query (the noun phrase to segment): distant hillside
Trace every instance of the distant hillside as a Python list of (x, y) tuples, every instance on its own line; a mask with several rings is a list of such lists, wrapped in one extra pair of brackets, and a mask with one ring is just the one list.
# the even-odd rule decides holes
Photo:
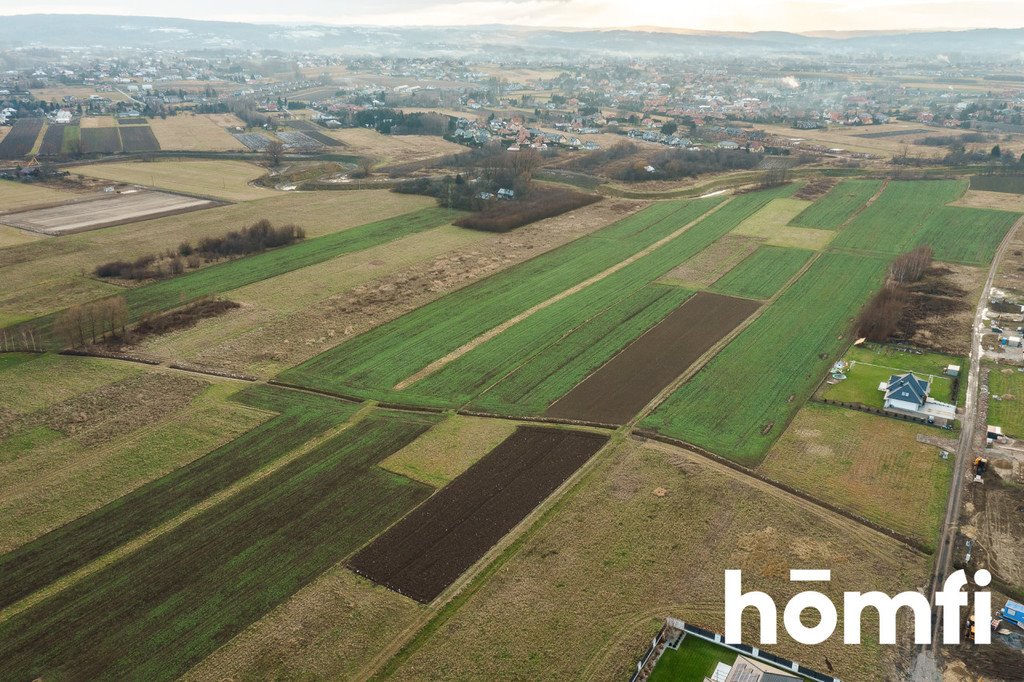
[(630, 30), (601, 30), (541, 29), (501, 25), (444, 28), (269, 25), (162, 18), (88, 15), (26, 15), (5, 17), (0, 22), (0, 47), (145, 47), (208, 50), (227, 48), (250, 48), (359, 54), (418, 55), (464, 53), (521, 54), (543, 49), (545, 54), (591, 52), (670, 56), (699, 54), (800, 53), (831, 53), (877, 51), (893, 54), (987, 54), (1017, 58), (1024, 53), (1024, 29), (985, 29), (949, 32), (858, 32), (850, 34), (821, 32), (810, 35), (780, 32), (720, 33), (642, 27)]

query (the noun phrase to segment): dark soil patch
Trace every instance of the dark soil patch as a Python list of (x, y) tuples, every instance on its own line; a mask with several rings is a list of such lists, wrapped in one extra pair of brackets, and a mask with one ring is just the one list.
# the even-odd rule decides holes
[(539, 427), (519, 427), (517, 431), (457, 478), (356, 555), (349, 566), (359, 574), (423, 603), (430, 602), (449, 586), (605, 444), (609, 438), (600, 434)]
[(544, 416), (606, 424), (621, 424), (627, 421), (717, 342), (752, 314), (759, 306), (758, 302), (704, 292), (696, 294), (551, 406)]
[(815, 201), (826, 194), (837, 184), (838, 180), (834, 178), (823, 178), (807, 182), (792, 196), (797, 199), (808, 200)]

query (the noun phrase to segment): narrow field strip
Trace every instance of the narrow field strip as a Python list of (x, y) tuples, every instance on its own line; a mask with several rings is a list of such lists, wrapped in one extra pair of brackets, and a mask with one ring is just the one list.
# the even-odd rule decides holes
[(694, 362), (760, 307), (756, 302), (700, 291), (557, 401), (545, 412), (545, 416), (598, 423), (623, 424), (636, 414)]
[(609, 441), (607, 436), (587, 432), (535, 427), (519, 427), (516, 432), (466, 471), (353, 557), (349, 565), (359, 574), (424, 603), (432, 601)]
[[(776, 197), (793, 191), (793, 187), (748, 194), (730, 201), (662, 245), (569, 296), (560, 299), (445, 363), (445, 367), (399, 392), (393, 388), (427, 366), (536, 305), (617, 264), (636, 253), (689, 225), (720, 201), (677, 202), (670, 222), (662, 215), (653, 223), (646, 211), (470, 287), (458, 291), (339, 346), (281, 375), (288, 382), (358, 397), (437, 407), (454, 407), (466, 402), (503, 375), (513, 370), (541, 344), (551, 344), (616, 301), (649, 284), (721, 236)], [(500, 368), (492, 363), (484, 374), (466, 369), (486, 356), (501, 357)], [(559, 307), (572, 313), (564, 321), (551, 319), (548, 312)], [(532, 337), (531, 348), (522, 348), (507, 339)]]
[[(462, 356), (499, 335), (511, 327), (536, 313), (557, 303), (590, 286), (607, 278), (660, 248), (703, 220), (699, 218), (686, 224), (660, 240), (623, 260), (604, 271), (540, 303), (486, 332), (445, 356), (433, 362), (423, 369), (395, 385), (395, 390), (401, 390), (431, 375)], [(704, 217), (707, 217), (719, 210), (722, 204), (711, 209)]]
[(486, 390), (470, 404), (473, 409), (502, 415), (525, 416), (542, 414), (553, 401), (569, 392), (574, 386), (675, 309), (691, 296), (692, 292), (681, 288), (654, 285), (645, 288), (591, 319), (583, 325), (544, 348)]
[[(130, 320), (138, 320), (143, 314), (168, 310), (205, 296), (215, 295), (326, 261), (341, 255), (370, 248), (406, 236), (434, 228), (450, 222), (450, 210), (438, 208), (429, 208), (422, 210), (332, 233), (254, 255), (217, 264), (149, 285), (122, 290), (128, 304)], [(46, 338), (52, 339), (52, 327), (57, 315), (51, 314), (30, 322)]]
[(768, 299), (778, 292), (809, 260), (814, 252), (802, 249), (767, 246), (763, 246), (718, 280), (709, 290), (722, 294), (760, 300)]
[(188, 465), (152, 482), (1, 557), (0, 608), (7, 607), (63, 577), (75, 572), (124, 544), (152, 530), (281, 457), (315, 436), (346, 422), (356, 413), (358, 406), (341, 403), (333, 399), (264, 386), (256, 386), (234, 395), (232, 400), (249, 406), (280, 413), (276, 417)]
[[(553, 343), (570, 335), (597, 315), (610, 308), (625, 305), (628, 297), (648, 286), (676, 266), (704, 249), (735, 227), (754, 207), (755, 202), (741, 199), (722, 206), (644, 255), (586, 288), (544, 309), (403, 393), (402, 399), (426, 400), (432, 397), (446, 396), (455, 404), (463, 405), (491, 384), (524, 363), (530, 364), (529, 358)], [(548, 397), (552, 402), (559, 395), (553, 395)]]
[(648, 246), (702, 215), (722, 201), (718, 199), (689, 202), (667, 202), (650, 207), (600, 230), (452, 293), (342, 344), (282, 374), (281, 378), (291, 383), (367, 397), (390, 391), (400, 382), (431, 363), (524, 311), (614, 265), (627, 255)]
[(842, 181), (834, 187), (823, 197), (819, 199), (789, 222), (791, 226), (832, 230), (837, 230), (870, 200), (883, 186), (883, 180), (861, 180), (856, 179)]
[(370, 415), (259, 481), (75, 585), (0, 624), (0, 677), (7, 679), (59, 678), (173, 680), (430, 495), (430, 487), (380, 469), (375, 464), (425, 432), (438, 418), (419, 415), (380, 412)]
[[(885, 259), (838, 253), (823, 253), (808, 270), (725, 348), (641, 422), (641, 426), (712, 451), (747, 465), (757, 464), (796, 411), (804, 403), (829, 364), (850, 341), (845, 336), (856, 313), (883, 280), (888, 263)], [(778, 378), (770, 382), (760, 380), (769, 371)]]

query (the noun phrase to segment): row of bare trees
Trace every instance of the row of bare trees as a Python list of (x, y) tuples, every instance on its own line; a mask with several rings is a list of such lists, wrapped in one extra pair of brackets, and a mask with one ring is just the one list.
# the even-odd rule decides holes
[(123, 296), (117, 296), (89, 303), (78, 304), (67, 309), (58, 316), (55, 322), (55, 331), (66, 347), (77, 348), (89, 344), (95, 344), (107, 337), (118, 337), (123, 338), (127, 335), (128, 313), (127, 302)]
[(872, 341), (883, 342), (892, 337), (898, 329), (904, 315), (912, 300), (910, 285), (921, 280), (930, 267), (933, 259), (933, 249), (925, 244), (897, 257), (891, 265), (885, 286), (872, 298), (862, 311), (857, 321), (858, 335)]

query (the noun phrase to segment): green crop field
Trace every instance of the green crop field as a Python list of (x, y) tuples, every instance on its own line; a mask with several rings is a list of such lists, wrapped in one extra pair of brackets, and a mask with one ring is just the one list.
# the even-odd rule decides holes
[(945, 206), (960, 197), (967, 188), (963, 181), (895, 181), (890, 183), (875, 202), (866, 209), (843, 230), (832, 245), (839, 248), (898, 255), (919, 245), (929, 245), (934, 249), (935, 259), (979, 265), (990, 262), (999, 243), (1020, 214), (1003, 211)]
[(8, 605), (152, 529), (327, 430), (345, 422), (355, 413), (357, 407), (328, 398), (258, 385), (233, 396), (233, 401), (281, 414), (205, 456), (33, 541), (0, 558), (0, 569), (8, 579), (0, 583), (0, 607)]
[(433, 488), (379, 468), (377, 463), (414, 440), (439, 419), (435, 416), (383, 413), (370, 415), (293, 461), (133, 553), (0, 624), (0, 679), (52, 678), (173, 680), (427, 498)]
[(486, 412), (522, 416), (542, 414), (554, 402), (645, 331), (656, 324), (692, 294), (682, 288), (653, 285), (645, 288), (591, 319), (568, 335), (557, 340), (541, 349), (527, 362), (507, 375), (471, 403), (472, 408)]
[(789, 223), (793, 226), (834, 230), (838, 229), (882, 187), (882, 180), (846, 180), (841, 182), (821, 198), (798, 215)]
[(537, 348), (554, 341), (609, 306), (645, 286), (721, 237), (781, 192), (771, 191), (739, 196), (659, 248), (600, 281), (536, 313), (396, 395), (391, 388), (433, 362), (534, 305), (581, 282), (700, 217), (713, 203), (703, 201), (670, 203), (675, 210), (664, 217), (666, 207), (662, 204), (446, 297), (335, 348), (281, 375), (286, 381), (356, 396), (433, 405), (462, 404), (516, 366)]
[(826, 370), (848, 342), (849, 326), (866, 299), (882, 284), (888, 261), (872, 257), (826, 252), (773, 304), (690, 380), (671, 395), (641, 424), (665, 434), (703, 447), (745, 464), (756, 464), (786, 426), (793, 414), (804, 403)]
[[(528, 358), (553, 343), (560, 342), (562, 356), (573, 351), (573, 344), (584, 339), (573, 339), (574, 331), (591, 319), (612, 308), (647, 307), (644, 302), (631, 303), (625, 300), (633, 293), (639, 291), (731, 230), (747, 216), (753, 202), (741, 201), (726, 205), (666, 244), (596, 283), (539, 311), (454, 361), (439, 371), (400, 392), (403, 401), (415, 396), (418, 401), (447, 395), (454, 404), (464, 404), (486, 387), (523, 364), (532, 365), (536, 361)], [(637, 336), (673, 309), (659, 306), (664, 312), (650, 324), (646, 317), (637, 321), (645, 326), (631, 325), (627, 328)], [(577, 373), (583, 367), (572, 363), (561, 381), (575, 377), (578, 382), (587, 375)], [(666, 294), (665, 303), (681, 303), (690, 293), (682, 291), (675, 294)], [(543, 399), (552, 402), (562, 394), (544, 394)], [(610, 358), (621, 347), (607, 350), (604, 359)], [(544, 367), (531, 370), (544, 372), (551, 368)], [(554, 389), (556, 384), (548, 384), (545, 388)]]
[[(128, 289), (124, 294), (128, 304), (130, 318), (137, 321), (143, 314), (165, 311), (205, 296), (215, 295), (312, 265), (318, 264), (344, 254), (367, 249), (402, 237), (437, 227), (450, 221), (450, 210), (438, 208), (430, 208), (314, 238), (254, 255), (217, 264), (149, 285)], [(46, 333), (51, 333), (55, 315), (48, 315), (31, 323)]]
[(723, 294), (755, 299), (768, 299), (780, 290), (807, 262), (814, 253), (807, 250), (769, 246), (763, 246), (721, 278), (711, 287), (712, 291)]
[(653, 206), (605, 228), (448, 295), (326, 352), (280, 375), (283, 380), (313, 387), (358, 395), (380, 395), (379, 391), (388, 391), (399, 382), (487, 331), (532, 307), (592, 277), (697, 219), (722, 200), (712, 199), (689, 202), (667, 202)]
[(997, 210), (943, 206), (927, 218), (911, 242), (912, 247), (924, 244), (932, 247), (937, 260), (975, 265), (986, 265), (991, 262), (999, 245), (1008, 231), (1020, 217), (1019, 213)]

